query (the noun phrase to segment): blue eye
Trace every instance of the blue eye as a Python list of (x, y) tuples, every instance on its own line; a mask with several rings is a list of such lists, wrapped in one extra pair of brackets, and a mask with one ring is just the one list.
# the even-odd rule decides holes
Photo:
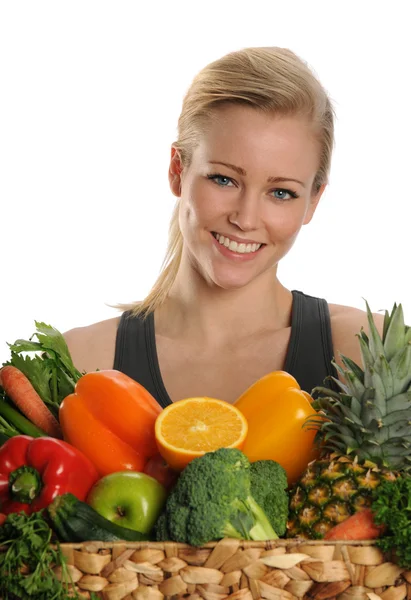
[(222, 187), (228, 187), (231, 182), (232, 184), (232, 180), (229, 177), (218, 174), (209, 174), (211, 175), (207, 175), (207, 178), (213, 181), (218, 185)]
[(289, 200), (292, 198), (298, 198), (298, 194), (290, 190), (280, 188), (278, 189), (273, 190), (274, 197), (277, 199), (285, 201)]

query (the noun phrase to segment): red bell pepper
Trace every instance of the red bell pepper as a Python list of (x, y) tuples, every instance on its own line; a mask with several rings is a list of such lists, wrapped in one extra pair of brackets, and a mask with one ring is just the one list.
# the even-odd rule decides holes
[(99, 478), (96, 468), (86, 456), (66, 442), (50, 437), (33, 438), (25, 435), (19, 435), (11, 438), (0, 447), (0, 511), (5, 514), (22, 511), (30, 514), (48, 506), (56, 496), (69, 492), (75, 495), (79, 500), (84, 501), (91, 487)]

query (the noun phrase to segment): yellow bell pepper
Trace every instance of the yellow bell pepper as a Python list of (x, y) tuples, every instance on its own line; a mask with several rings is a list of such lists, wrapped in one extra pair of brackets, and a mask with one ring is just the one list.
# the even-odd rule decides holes
[(234, 404), (246, 417), (248, 424), (248, 434), (244, 445), (242, 449), (251, 462), (263, 459), (271, 459), (281, 464), (286, 471), (289, 485), (295, 483), (308, 465), (318, 454), (314, 442), (316, 432), (303, 426), (307, 418), (318, 414), (312, 407), (312, 398), (308, 393), (302, 390), (295, 378), (285, 371), (275, 371), (263, 377), (247, 389)]

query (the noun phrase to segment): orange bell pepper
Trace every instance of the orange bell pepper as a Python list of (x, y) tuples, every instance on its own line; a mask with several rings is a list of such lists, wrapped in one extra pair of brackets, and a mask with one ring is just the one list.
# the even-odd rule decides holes
[(285, 371), (275, 371), (263, 377), (247, 389), (234, 404), (244, 414), (248, 423), (248, 432), (243, 451), (251, 462), (263, 459), (271, 459), (281, 464), (286, 471), (289, 485), (296, 482), (307, 466), (309, 462), (315, 458), (317, 454), (314, 442), (316, 431), (302, 427), (307, 418), (317, 414), (311, 405), (312, 399), (310, 395), (301, 389), (295, 378)]
[(86, 373), (76, 382), (75, 391), (64, 399), (59, 410), (59, 419), (65, 440), (83, 452), (93, 463), (101, 476), (117, 471), (128, 470), (143, 471), (147, 461), (158, 452), (155, 439), (154, 427), (155, 421), (162, 408), (145, 388), (125, 374), (115, 370), (104, 370)]

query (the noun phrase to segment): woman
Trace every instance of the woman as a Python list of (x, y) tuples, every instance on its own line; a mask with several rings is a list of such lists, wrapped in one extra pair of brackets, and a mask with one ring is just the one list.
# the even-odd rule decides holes
[(164, 268), (148, 297), (135, 305), (125, 307), (122, 316), (70, 331), (65, 336), (74, 361), (80, 370), (120, 369), (145, 386), (163, 406), (178, 399), (196, 396), (210, 396), (234, 402), (248, 386), (270, 371), (285, 369), (295, 376), (303, 389), (309, 391), (334, 372), (330, 360), (341, 353), (359, 362), (359, 347), (356, 335), (367, 323), (365, 311), (333, 304), (285, 288), (277, 278), (278, 263), (292, 247), (302, 226), (311, 221), (327, 183), (333, 144), (333, 109), (325, 91), (305, 63), (289, 50), (277, 48), (251, 48), (231, 53), (205, 67), (194, 80), (185, 98), (179, 121), (179, 139), (172, 145), (169, 176), (171, 190), (178, 200), (171, 224), (169, 245)]

